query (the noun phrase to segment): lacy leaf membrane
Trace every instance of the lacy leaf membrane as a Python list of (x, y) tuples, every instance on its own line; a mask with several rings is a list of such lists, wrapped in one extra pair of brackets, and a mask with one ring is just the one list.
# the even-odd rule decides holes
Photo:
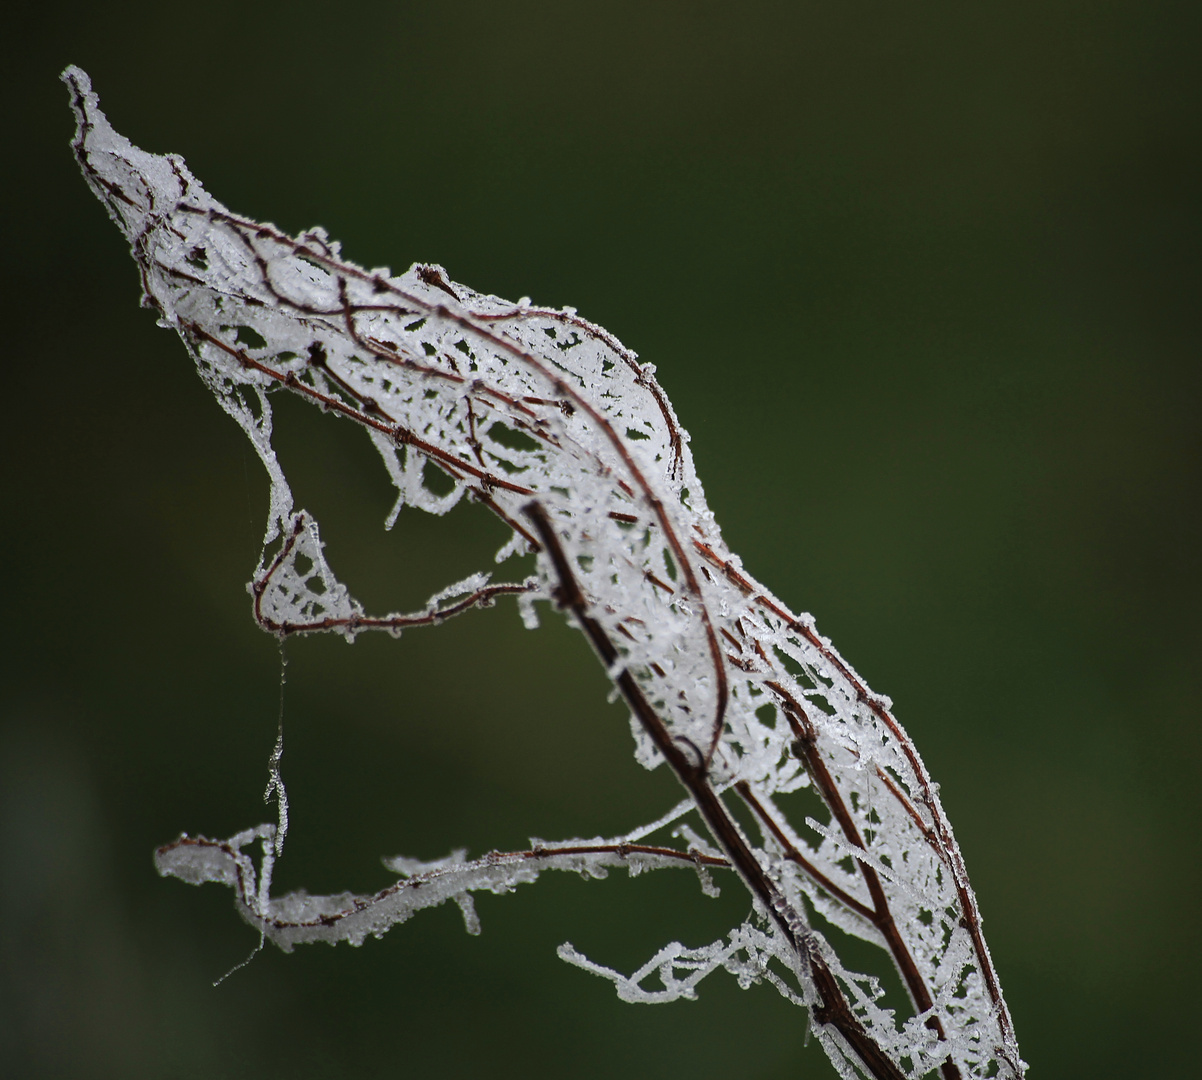
[[(885, 698), (873, 693), (805, 614), (796, 614), (747, 573), (724, 543), (695, 471), (688, 438), (652, 369), (610, 334), (575, 313), (477, 293), (428, 263), (402, 273), (359, 267), (318, 227), (296, 236), (230, 212), (207, 193), (178, 156), (142, 152), (110, 127), (83, 72), (65, 72), (78, 124), (74, 150), (86, 180), (131, 244), (147, 305), (180, 337), (217, 402), (243, 429), (268, 471), (272, 489), (263, 553), (250, 587), (259, 624), (278, 636), (427, 626), (514, 595), (527, 625), (537, 624), (535, 602), (550, 602), (584, 632), (630, 709), (637, 761), (651, 769), (669, 763), (690, 798), (651, 827), (617, 838), (564, 841), (470, 860), (460, 851), (434, 865), (393, 858), (397, 883), (373, 895), (270, 896), (271, 869), (283, 838), (276, 826), (261, 826), (224, 841), (185, 836), (157, 852), (160, 873), (233, 887), (241, 914), (282, 949), (313, 941), (361, 943), (428, 907), (451, 901), (461, 906), (469, 932), (479, 932), (472, 892), (504, 893), (553, 869), (599, 878), (610, 870), (692, 869), (711, 890), (710, 873), (738, 874), (752, 898), (749, 920), (706, 948), (671, 943), (628, 977), (561, 946), (563, 959), (612, 981), (625, 1001), (654, 1002), (692, 996), (704, 975), (726, 969), (744, 986), (766, 980), (810, 1013), (815, 1032), (843, 1076), (1020, 1077), (1024, 1071), (965, 868), (935, 786)], [(417, 612), (370, 617), (331, 572), (313, 516), (297, 508), (272, 444), (272, 396), (289, 392), (366, 429), (398, 493), (389, 528), (404, 507), (444, 515), (465, 496), (488, 507), (512, 532), (496, 561), (535, 552), (534, 577), (495, 586), (483, 571), (438, 593)], [(823, 930), (830, 925), (886, 949), (912, 1001), (907, 1017), (884, 1007), (876, 980), (844, 969)], [(818, 797), (826, 811), (790, 821), (783, 808), (797, 792)], [(704, 840), (680, 820), (692, 808), (711, 834)], [(756, 824), (750, 836), (729, 809), (741, 801)], [(648, 839), (675, 826), (678, 846)]]

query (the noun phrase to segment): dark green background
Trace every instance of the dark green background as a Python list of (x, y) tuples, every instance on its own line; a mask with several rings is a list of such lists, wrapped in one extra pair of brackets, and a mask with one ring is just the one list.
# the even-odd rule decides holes
[[(1197, 1063), (1199, 734), (1199, 5), (1143, 3), (88, 4), (6, 14), (4, 80), (4, 660), (0, 735), (0, 1072), (12, 1077), (781, 1077), (833, 1075), (793, 1010), (762, 986), (746, 993), (716, 975), (696, 1001), (653, 1009), (621, 1005), (610, 986), (554, 959), (561, 940), (628, 971), (673, 937), (700, 945), (743, 916), (738, 887), (706, 901), (691, 878), (544, 881), (509, 898), (482, 898), (483, 937), (467, 938), (454, 909), (430, 912), (361, 949), (270, 950), (216, 990), (209, 985), (253, 946), (225, 891), (157, 879), (149, 854), (182, 829), (222, 836), (257, 822), (278, 704), (276, 645), (253, 628), (244, 591), (261, 533), (266, 485), (240, 434), (201, 388), (179, 343), (137, 308), (137, 280), (122, 241), (74, 170), (63, 65), (87, 68), (116, 127), (149, 150), (177, 152), (229, 208), (295, 229), (322, 222), (362, 264), (437, 261), (474, 288), (576, 307), (653, 361), (687, 429), (717, 518), (752, 572), (819, 626), (898, 711), (936, 777), (966, 856), (1023, 1050), (1037, 1077), (1184, 1077)], [(280, 886), (373, 889), (389, 880), (377, 858), (625, 830), (675, 799), (669, 779), (632, 764), (628, 729), (583, 641), (552, 618), (532, 634), (504, 607), (401, 642), (317, 640), (290, 645), (285, 771), (295, 814)], [(372, 610), (410, 602), (481, 564), (503, 534), (471, 508), (439, 521), (406, 510), (393, 534), (379, 528), (391, 500), (380, 466), (357, 431), (283, 404), (279, 442), (301, 503), (319, 515), (333, 566)]]

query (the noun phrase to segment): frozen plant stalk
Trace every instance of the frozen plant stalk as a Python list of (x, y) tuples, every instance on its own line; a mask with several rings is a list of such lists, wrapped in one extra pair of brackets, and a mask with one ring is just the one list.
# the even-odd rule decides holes
[[(804, 615), (796, 615), (745, 572), (723, 542), (694, 469), (687, 438), (649, 365), (570, 309), (550, 310), (479, 294), (450, 280), (439, 266), (417, 264), (401, 275), (348, 263), (320, 228), (295, 237), (230, 213), (203, 190), (179, 157), (145, 153), (111, 129), (82, 70), (65, 71), (78, 126), (73, 148), (86, 180), (131, 244), (148, 308), (179, 333), (205, 384), (249, 438), (271, 477), (270, 510), (262, 557), (251, 584), (255, 619), (276, 636), (323, 631), (344, 635), (433, 624), (513, 594), (529, 626), (535, 600), (552, 601), (587, 638), (630, 710), (637, 760), (649, 769), (668, 763), (688, 797), (658, 821), (620, 837), (570, 840), (468, 861), (462, 851), (436, 863), (391, 859), (398, 882), (373, 896), (271, 896), (271, 867), (282, 843), (284, 820), (220, 841), (184, 836), (157, 852), (159, 871), (193, 882), (220, 881), (233, 888), (241, 915), (276, 945), (364, 940), (434, 904), (457, 902), (470, 932), (478, 932), (472, 892), (504, 893), (550, 869), (601, 877), (610, 869), (694, 868), (708, 890), (710, 869), (733, 871), (751, 894), (753, 915), (723, 939), (698, 950), (671, 943), (629, 978), (561, 946), (563, 959), (612, 980), (623, 1000), (652, 1003), (691, 995), (705, 974), (724, 967), (745, 986), (765, 979), (809, 1012), (820, 1042), (842, 1077), (1021, 1077), (1024, 1070), (963, 861), (927, 770), (884, 698), (873, 693)], [(363, 427), (383, 459), (402, 505), (444, 515), (466, 493), (496, 514), (512, 532), (496, 561), (534, 551), (535, 576), (497, 585), (483, 572), (447, 588), (414, 613), (369, 617), (330, 572), (312, 516), (297, 510), (273, 448), (270, 394), (288, 391)], [(887, 950), (912, 1000), (908, 1018), (885, 1008), (875, 979), (845, 969), (814, 918)], [(828, 819), (789, 822), (776, 797), (809, 787), (826, 803)], [(424, 483), (430, 466), (451, 478), (451, 493), (437, 496)], [(730, 810), (741, 800), (757, 828), (749, 835)], [(680, 819), (694, 810), (710, 833), (705, 840)]]

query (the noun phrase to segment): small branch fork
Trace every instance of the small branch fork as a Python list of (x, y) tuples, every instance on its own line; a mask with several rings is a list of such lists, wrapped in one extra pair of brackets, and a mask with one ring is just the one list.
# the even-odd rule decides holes
[[(692, 754), (673, 738), (628, 669), (615, 678), (624, 699), (688, 792), (716, 842), (752, 892), (792, 944), (822, 1000), (812, 1009), (817, 1022), (835, 1028), (876, 1080), (905, 1080), (904, 1075), (862, 1025), (820, 950), (817, 939), (757, 859), (751, 847), (709, 780), (708, 761), (689, 744)], [(588, 614), (589, 606), (544, 507), (533, 501), (523, 511), (532, 523), (560, 581), (555, 598), (561, 606), (570, 610), (607, 668), (612, 668), (620, 655), (599, 622)], [(949, 1080), (960, 1075), (950, 1060), (951, 1073), (944, 1071)]]

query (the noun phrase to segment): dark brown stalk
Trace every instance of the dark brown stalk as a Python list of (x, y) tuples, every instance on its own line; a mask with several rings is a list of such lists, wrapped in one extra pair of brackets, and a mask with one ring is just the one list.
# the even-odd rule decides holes
[[(933, 1000), (889, 909), (887, 900), (875, 869), (862, 860), (857, 860), (874, 906), (867, 907), (833, 883), (800, 853), (744, 780), (736, 784), (737, 792), (768, 828), (787, 856), (835, 899), (870, 921), (884, 937), (917, 1011), (923, 1012), (932, 1007)], [(842, 814), (832, 811), (841, 823), (851, 820), (837, 788), (831, 782), (829, 791), (815, 778), (814, 784), (829, 807), (833, 801), (842, 809)], [(946, 1080), (960, 1080), (960, 1071), (950, 1057), (940, 1067)], [(925, 1025), (946, 1042), (946, 1034), (939, 1016), (931, 1015)], [(854, 841), (848, 836), (849, 842), (863, 850), (863, 845)], [(852, 833), (858, 841), (858, 833), (852, 823)]]
[[(738, 826), (709, 781), (707, 759), (693, 744), (673, 738), (629, 671), (624, 669), (615, 679), (624, 699), (692, 798), (709, 831), (745, 883), (793, 945), (822, 1000), (812, 1008), (816, 1021), (834, 1028), (877, 1080), (905, 1080), (904, 1075), (858, 1020), (821, 951), (816, 937), (761, 865)], [(580, 588), (546, 510), (536, 501), (525, 506), (524, 513), (532, 522), (560, 582), (554, 599), (563, 607), (570, 610), (607, 668), (613, 667), (620, 655), (600, 624), (588, 614), (589, 604)]]

